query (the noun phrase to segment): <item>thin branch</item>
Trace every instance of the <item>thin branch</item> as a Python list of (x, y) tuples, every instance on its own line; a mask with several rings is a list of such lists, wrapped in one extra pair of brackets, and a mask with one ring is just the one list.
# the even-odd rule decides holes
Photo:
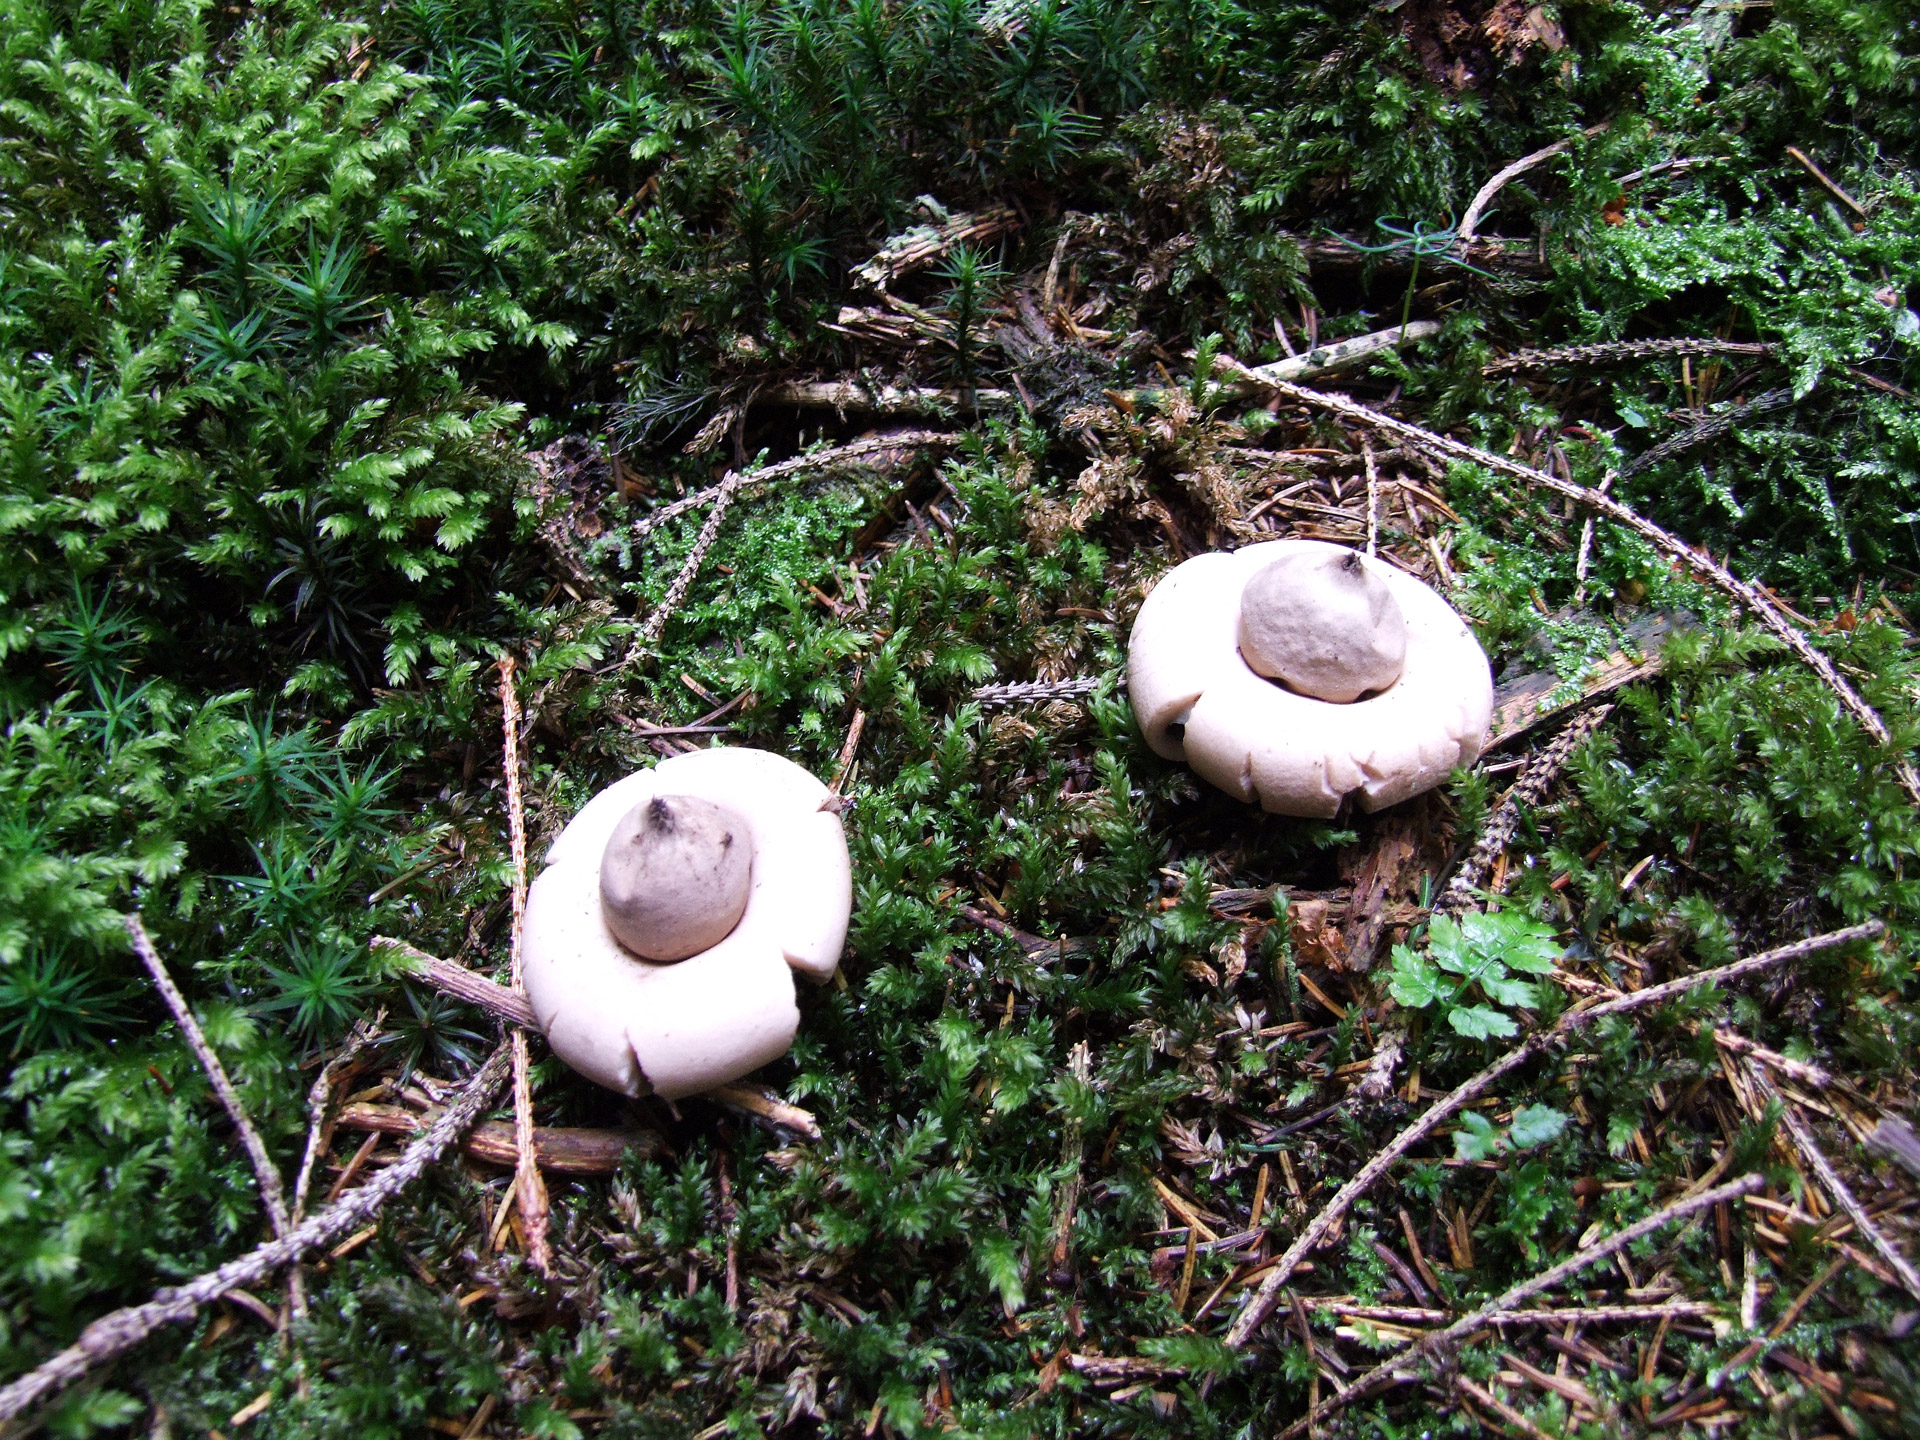
[(668, 620), (686, 595), (717, 535), (734, 496), (743, 483), (738, 475), (730, 473), (720, 484), (711, 510), (692, 548), (661, 602), (642, 624), (639, 632), (640, 638), (650, 643), (658, 641)]
[(538, 1022), (525, 998), (511, 989), (456, 963), (433, 956), (404, 941), (389, 936), (375, 936), (370, 942), (371, 948), (392, 951), (394, 966), (408, 976), (422, 981), (441, 993), (475, 1006), (510, 1024), (538, 1030)]
[[(534, 1140), (528, 1031), (516, 1026), (511, 1034), (516, 1146), (517, 1203), (525, 1223), (528, 1260), (543, 1277), (552, 1273), (552, 1255), (548, 1236), (549, 1198), (538, 1164)], [(513, 872), (511, 893), (510, 974), (513, 991), (524, 996), (522, 948), (527, 885), (526, 839), (519, 750), (520, 708), (514, 683), (515, 661), (510, 654), (499, 660), (499, 693), (502, 705), (503, 751)]]
[(1726, 433), (1736, 425), (1752, 417), (1786, 407), (1794, 402), (1795, 396), (1791, 388), (1780, 388), (1760, 394), (1752, 400), (1714, 416), (1656, 445), (1625, 463), (1618, 473), (1623, 478), (1630, 477)]
[(1787, 145), (1786, 153), (1805, 169), (1811, 177), (1832, 195), (1850, 208), (1864, 221), (1870, 218), (1864, 206), (1833, 180), (1809, 157), (1797, 147)]
[(1644, 341), (1610, 342), (1544, 349), (1522, 349), (1482, 366), (1483, 375), (1497, 375), (1519, 370), (1578, 364), (1599, 364), (1645, 359), (1705, 355), (1725, 355), (1760, 358), (1773, 355), (1777, 347), (1766, 343), (1735, 342), (1713, 338), (1676, 338)]
[[(304, 1219), (314, 1169), (327, 1140), (328, 1130), (327, 1121), (335, 1079), (376, 1039), (387, 1011), (382, 1007), (374, 1016), (358, 1022), (345, 1045), (322, 1068), (309, 1093), (309, 1128), (301, 1165), (297, 1176), (290, 1216), (294, 1224)], [(301, 1267), (296, 1263), (289, 1277), (289, 1301), (294, 1318), (302, 1318), (306, 1313), (307, 1300)]]
[[(738, 478), (742, 486), (757, 486), (797, 474), (826, 469), (869, 456), (908, 450), (950, 447), (958, 443), (958, 435), (940, 431), (911, 430), (859, 440), (843, 446), (808, 453), (741, 475), (730, 474), (727, 479)], [(642, 538), (678, 516), (716, 501), (725, 485), (723, 481), (651, 512), (633, 525), (634, 538)]]
[(1470, 203), (1466, 213), (1456, 230), (1456, 238), (1463, 254), (1469, 249), (1476, 235), (1477, 227), (1498, 194), (1507, 184), (1520, 175), (1566, 150), (1576, 139), (1600, 133), (1608, 127), (1604, 122), (1584, 130), (1582, 136), (1570, 136), (1514, 161), (1499, 171), (1485, 183)]
[(829, 409), (837, 412), (890, 415), (951, 415), (975, 405), (983, 409), (1009, 409), (1017, 400), (1013, 392), (1002, 389), (981, 389), (971, 390), (905, 387), (883, 384), (870, 385), (843, 381), (795, 382), (767, 386), (756, 398), (759, 405), (775, 405), (806, 409)]
[[(1916, 1299), (1920, 1299), (1920, 1274), (1876, 1224), (1835, 1169), (1794, 1106), (1783, 1101), (1781, 1113), (1783, 1123), (1802, 1156), (1815, 1171), (1829, 1195), (1886, 1262), (1904, 1288)], [(1750, 1062), (1746, 1066), (1750, 1082), (1762, 1098), (1779, 1098), (1778, 1092), (1762, 1068)]]
[(248, 1155), (262, 1200), (277, 1236), (285, 1236), (292, 1226), (280, 1177), (263, 1140), (250, 1119), (221, 1062), (196, 1021), (182, 993), (178, 990), (145, 930), (139, 913), (135, 912), (127, 916), (126, 926), (133, 948), (152, 977), (231, 1120)]
[(1802, 958), (1884, 934), (1884, 923), (1872, 921), (1807, 939), (1604, 1002), (1567, 1011), (1552, 1029), (1537, 1032), (1519, 1047), (1502, 1056), (1432, 1106), (1381, 1149), (1326, 1204), (1281, 1257), (1234, 1320), (1225, 1341), (1230, 1347), (1242, 1347), (1268, 1318), (1278, 1302), (1278, 1294), (1305, 1255), (1319, 1243), (1360, 1196), (1385, 1174), (1393, 1163), (1446, 1120), (1485, 1093), (1501, 1077), (1597, 1019), (1662, 1004), (1703, 985), (1720, 984)]
[(1482, 884), (1489, 869), (1508, 845), (1519, 825), (1523, 808), (1537, 804), (1574, 749), (1606, 719), (1613, 707), (1606, 704), (1577, 717), (1547, 746), (1530, 759), (1523, 774), (1490, 817), (1481, 836), (1434, 906), (1435, 913), (1457, 914), (1471, 903), (1474, 891)]
[(1335, 1397), (1316, 1407), (1281, 1434), (1280, 1440), (1292, 1440), (1332, 1414), (1390, 1385), (1413, 1377), (1417, 1366), (1430, 1359), (1439, 1359), (1472, 1332), (1488, 1324), (1495, 1313), (1518, 1308), (1523, 1301), (1565, 1282), (1582, 1270), (1617, 1253), (1673, 1223), (1765, 1188), (1765, 1177), (1752, 1172), (1726, 1184), (1681, 1199), (1573, 1255), (1552, 1268), (1514, 1286), (1494, 1300), (1413, 1344), (1407, 1351), (1365, 1373)]
[(188, 1320), (202, 1306), (237, 1288), (252, 1287), (287, 1265), (332, 1245), (369, 1222), (391, 1200), (445, 1155), (493, 1102), (510, 1069), (510, 1047), (501, 1045), (475, 1075), (460, 1096), (394, 1164), (321, 1213), (295, 1226), (291, 1232), (181, 1286), (159, 1290), (150, 1301), (113, 1312), (88, 1325), (74, 1344), (0, 1390), (0, 1422), (10, 1421), (63, 1389), (88, 1372), (135, 1347), (163, 1326)]
[[(1878, 712), (1859, 695), (1825, 655), (1814, 646), (1755, 585), (1742, 581), (1704, 552), (1696, 550), (1607, 494), (1438, 434), (1339, 396), (1284, 382), (1275, 382), (1272, 389), (1301, 403), (1362, 423), (1426, 448), (1437, 455), (1475, 465), (1583, 504), (1632, 531), (1661, 553), (1679, 562), (1754, 616), (1820, 679), (1868, 734), (1882, 746), (1891, 746), (1893, 736)], [(1920, 774), (1905, 758), (1896, 758), (1893, 765), (1904, 789), (1920, 805)]]

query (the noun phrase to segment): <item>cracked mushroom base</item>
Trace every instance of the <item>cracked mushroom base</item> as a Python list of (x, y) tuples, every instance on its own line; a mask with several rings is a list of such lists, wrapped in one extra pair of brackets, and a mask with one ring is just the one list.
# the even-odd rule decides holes
[(1150, 747), (1167, 760), (1183, 760), (1216, 787), (1276, 814), (1331, 818), (1350, 795), (1367, 812), (1395, 804), (1442, 783), (1453, 768), (1472, 764), (1484, 744), (1492, 709), (1492, 676), (1486, 656), (1459, 615), (1434, 590), (1382, 560), (1364, 561), (1393, 592), (1408, 626), (1405, 666), (1398, 682), (1369, 698), (1342, 704), (1302, 696), (1254, 673), (1239, 652), (1237, 629), (1241, 591), (1255, 574), (1281, 556), (1304, 547), (1345, 554), (1344, 547), (1306, 540), (1282, 540), (1196, 556), (1164, 576), (1142, 605), (1129, 642), (1129, 691), (1136, 716)]
[[(825, 982), (836, 970), (851, 913), (851, 865), (839, 816), (820, 808), (830, 792), (806, 770), (781, 756), (744, 748), (704, 750), (676, 757), (600, 791), (572, 820), (550, 848), (547, 867), (529, 889), (524, 934), (524, 988), (554, 1052), (581, 1075), (633, 1097), (653, 1092), (671, 1100), (731, 1082), (787, 1052), (798, 1027), (794, 972)], [(747, 822), (753, 851), (747, 905), (733, 931), (712, 947), (683, 961), (655, 964), (622, 947), (602, 918), (599, 875), (601, 857), (617, 823), (635, 806), (661, 793), (699, 796), (737, 811)]]

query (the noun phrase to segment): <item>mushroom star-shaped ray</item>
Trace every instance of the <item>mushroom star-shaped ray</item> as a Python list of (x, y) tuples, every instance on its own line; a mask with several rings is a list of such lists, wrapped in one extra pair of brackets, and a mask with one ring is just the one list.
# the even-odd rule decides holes
[[(708, 749), (675, 757), (602, 790), (570, 822), (549, 850), (547, 867), (529, 889), (524, 932), (525, 986), (532, 1008), (555, 1053), (581, 1074), (621, 1093), (678, 1098), (730, 1082), (785, 1053), (798, 1027), (794, 971), (823, 982), (835, 972), (851, 914), (851, 871), (844, 833), (827, 788), (798, 764), (761, 750)], [(749, 850), (744, 909), (719, 939), (681, 961), (650, 961), (623, 944), (616, 929), (642, 943), (664, 923), (671, 934), (701, 934), (700, 906), (723, 912), (734, 903), (737, 865), (728, 840)], [(607, 912), (674, 889), (671, 864), (688, 867), (678, 894), (666, 894), (668, 919)], [(646, 855), (624, 847), (654, 846)]]
[[(1483, 746), (1492, 710), (1492, 678), (1487, 658), (1459, 615), (1427, 585), (1383, 561), (1323, 542), (1286, 539), (1197, 556), (1167, 574), (1142, 604), (1129, 641), (1129, 690), (1136, 717), (1151, 748), (1169, 760), (1184, 760), (1213, 785), (1272, 812), (1303, 817), (1332, 818), (1349, 795), (1367, 812), (1394, 804), (1442, 783), (1453, 768), (1473, 763)], [(1343, 695), (1399, 672), (1385, 685), (1344, 703), (1289, 688), (1295, 677), (1264, 678), (1242, 652), (1243, 639), (1274, 651), (1281, 672), (1292, 662), (1365, 677), (1322, 692)], [(1380, 645), (1352, 633), (1314, 634), (1315, 627), (1354, 625), (1360, 616), (1390, 631)], [(1260, 610), (1243, 627), (1243, 598)], [(1311, 586), (1344, 586), (1319, 594)]]

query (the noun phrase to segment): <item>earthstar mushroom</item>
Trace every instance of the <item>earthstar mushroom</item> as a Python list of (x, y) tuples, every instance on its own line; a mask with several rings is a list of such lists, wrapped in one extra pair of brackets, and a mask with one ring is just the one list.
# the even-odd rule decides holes
[(1370, 812), (1442, 784), (1453, 768), (1473, 763), (1484, 743), (1492, 709), (1492, 678), (1486, 656), (1459, 615), (1429, 586), (1382, 560), (1319, 541), (1283, 540), (1193, 557), (1163, 577), (1140, 608), (1129, 643), (1129, 688), (1135, 715), (1151, 748), (1167, 759), (1187, 761), (1209, 783), (1275, 813), (1331, 818), (1349, 796)]
[[(594, 796), (552, 843), (546, 868), (530, 887), (523, 936), (527, 998), (556, 1055), (588, 1078), (633, 1097), (653, 1092), (671, 1099), (723, 1085), (786, 1053), (798, 1026), (794, 973), (825, 982), (836, 970), (851, 913), (851, 871), (842, 825), (826, 787), (799, 765), (765, 751), (717, 748), (681, 755), (627, 777)], [(733, 911), (743, 881), (745, 903)], [(697, 951), (685, 946), (715, 936)]]

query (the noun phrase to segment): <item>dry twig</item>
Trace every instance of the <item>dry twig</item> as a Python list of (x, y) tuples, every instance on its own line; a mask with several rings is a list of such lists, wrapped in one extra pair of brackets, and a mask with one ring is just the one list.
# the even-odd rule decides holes
[(112, 1312), (86, 1327), (74, 1344), (0, 1390), (0, 1422), (11, 1420), (55, 1394), (91, 1370), (134, 1348), (163, 1326), (187, 1320), (201, 1307), (237, 1288), (253, 1286), (285, 1266), (319, 1250), (331, 1248), (344, 1237), (364, 1227), (392, 1199), (440, 1159), (490, 1106), (510, 1068), (510, 1047), (502, 1045), (480, 1069), (457, 1099), (397, 1162), (323, 1212), (295, 1226), (291, 1232), (181, 1286), (163, 1289), (147, 1302)]
[(1770, 344), (1728, 341), (1715, 338), (1676, 338), (1644, 341), (1611, 342), (1544, 349), (1523, 349), (1495, 360), (1482, 367), (1482, 374), (1495, 375), (1524, 369), (1543, 368), (1566, 364), (1598, 364), (1644, 359), (1705, 355), (1726, 355), (1755, 358), (1771, 356), (1776, 348)]
[(1884, 934), (1884, 925), (1877, 920), (1806, 939), (1597, 1004), (1569, 1009), (1551, 1029), (1540, 1031), (1449, 1093), (1373, 1155), (1362, 1169), (1326, 1203), (1274, 1266), (1231, 1325), (1225, 1343), (1236, 1348), (1245, 1344), (1272, 1313), (1282, 1288), (1307, 1252), (1319, 1244), (1351, 1207), (1398, 1159), (1448, 1118), (1485, 1093), (1501, 1077), (1597, 1019), (1665, 1003), (1690, 990), (1709, 984), (1721, 984), (1811, 955)]
[[(547, 1191), (537, 1163), (532, 1108), (528, 1031), (516, 1026), (511, 1035), (516, 1147), (516, 1200), (525, 1224), (528, 1261), (540, 1275), (551, 1275), (552, 1255), (548, 1236), (549, 1204)], [(515, 663), (510, 654), (499, 661), (499, 693), (502, 705), (503, 751), (513, 872), (511, 893), (510, 972), (512, 989), (524, 998), (522, 945), (526, 902), (526, 840), (519, 751), (520, 708), (514, 683)]]
[(1523, 808), (1537, 804), (1576, 746), (1601, 725), (1613, 707), (1604, 705), (1575, 718), (1549, 745), (1532, 757), (1522, 775), (1490, 817), (1481, 836), (1434, 906), (1436, 913), (1458, 913), (1466, 908), (1497, 858), (1507, 848), (1520, 821)]
[(126, 926), (134, 950), (153, 979), (233, 1123), (250, 1160), (261, 1197), (277, 1236), (285, 1236), (292, 1227), (280, 1176), (215, 1051), (210, 1045), (148, 936), (138, 912), (127, 916)]
[(1515, 178), (1567, 149), (1578, 139), (1601, 133), (1609, 127), (1606, 121), (1585, 129), (1582, 136), (1569, 136), (1518, 159), (1501, 169), (1485, 183), (1472, 199), (1464, 216), (1456, 230), (1456, 241), (1464, 255), (1471, 247), (1479, 223), (1500, 191)]
[[(1635, 533), (1659, 552), (1676, 560), (1750, 613), (1812, 671), (1877, 743), (1890, 747), (1893, 737), (1884, 721), (1832, 664), (1757, 586), (1739, 579), (1710, 556), (1686, 544), (1611, 496), (1414, 425), (1339, 396), (1284, 382), (1274, 382), (1272, 389), (1296, 401), (1373, 427), (1444, 457), (1469, 463), (1585, 505)], [(1896, 757), (1892, 763), (1904, 789), (1920, 805), (1920, 773), (1904, 758)]]

